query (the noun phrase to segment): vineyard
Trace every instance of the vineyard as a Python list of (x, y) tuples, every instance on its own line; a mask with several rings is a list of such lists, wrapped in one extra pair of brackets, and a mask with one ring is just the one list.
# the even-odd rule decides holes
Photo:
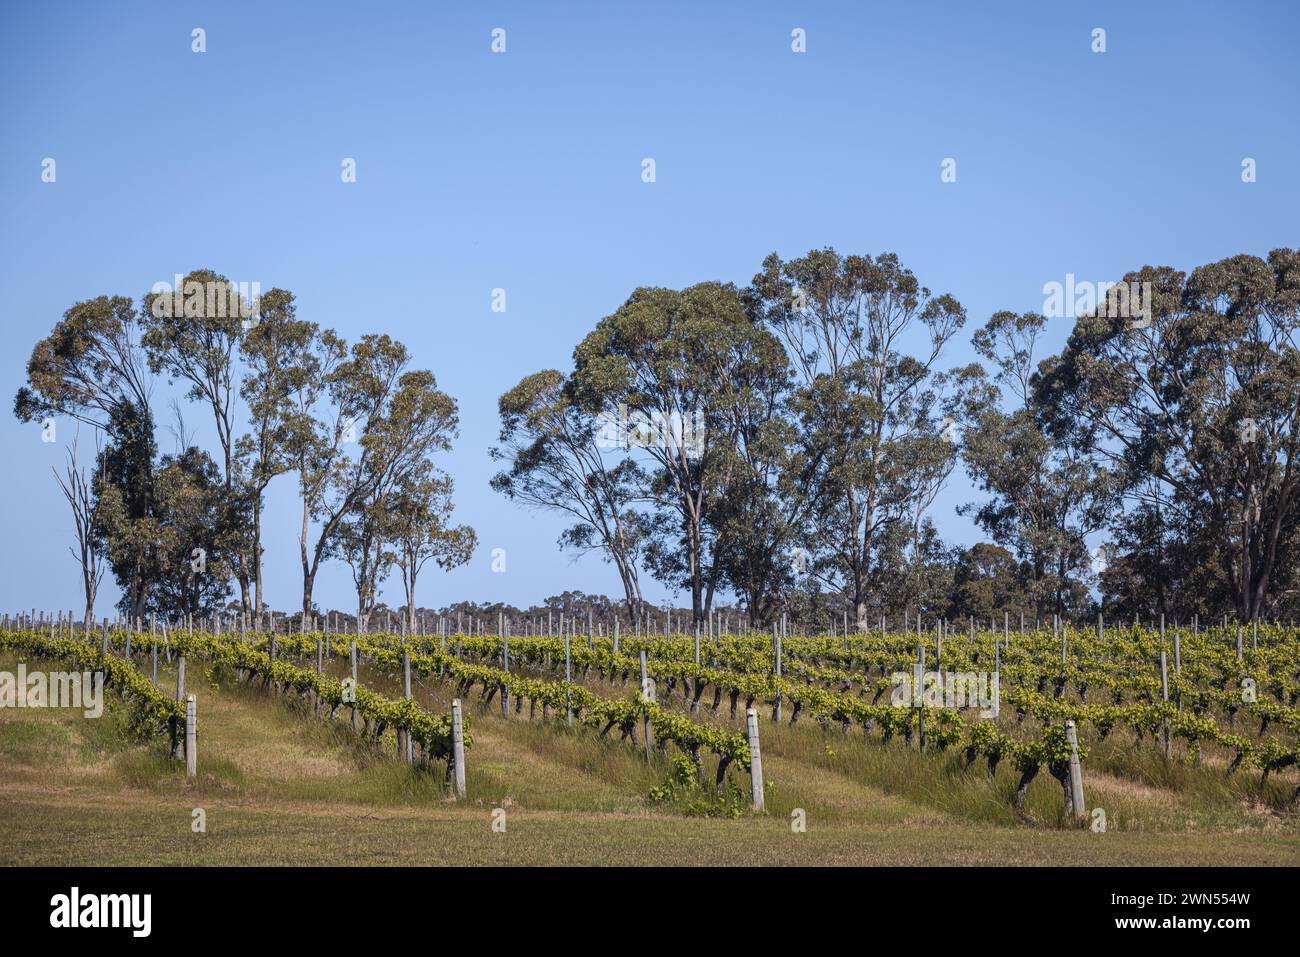
[[(70, 616), (6, 619), (0, 634), (0, 660), (36, 669), (103, 672), (106, 699), (121, 712), (120, 733), (173, 767), (166, 775), (203, 787), (210, 701), (239, 693), (264, 698), (286, 722), (297, 717), (333, 728), (370, 761), (421, 783), (403, 803), (420, 807), (513, 805), (494, 793), (476, 793), (476, 735), (513, 736), (541, 752), (556, 738), (618, 764), (640, 790), (624, 804), (719, 836), (711, 817), (740, 832), (754, 822), (817, 815), (817, 780), (860, 777), (885, 801), (913, 801), (975, 827), (1011, 828), (1021, 835), (1075, 832), (1083, 840), (1105, 841), (1104, 833), (1178, 829), (1166, 819), (1155, 822), (1134, 792), (1185, 808), (1195, 829), (1226, 821), (1283, 839), (1293, 856), (1300, 803), (1300, 632), (1281, 625), (1156, 628), (1064, 625), (1030, 630), (944, 623), (855, 634), (591, 634), (569, 622), (551, 634), (458, 633), (449, 621), (404, 633), (268, 632), (226, 627), (73, 625)], [(841, 820), (869, 819), (876, 810), (863, 794), (836, 809)], [(763, 781), (764, 757), (780, 769)]]

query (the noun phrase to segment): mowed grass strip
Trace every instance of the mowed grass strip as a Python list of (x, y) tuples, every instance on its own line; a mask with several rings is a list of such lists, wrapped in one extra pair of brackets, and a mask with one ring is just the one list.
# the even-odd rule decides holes
[(728, 820), (579, 812), (507, 810), (505, 832), (492, 831), (490, 808), (474, 805), (381, 809), (336, 804), (307, 806), (286, 802), (247, 805), (207, 802), (207, 834), (192, 833), (189, 803), (145, 795), (130, 801), (71, 796), (29, 795), (0, 790), (0, 864), (139, 865), (576, 865), (865, 865), (1185, 865), (1293, 865), (1300, 861), (1300, 840), (1294, 835), (1228, 834), (1108, 833), (923, 825), (822, 824), (810, 816), (807, 832), (794, 834), (786, 821), (773, 817)]

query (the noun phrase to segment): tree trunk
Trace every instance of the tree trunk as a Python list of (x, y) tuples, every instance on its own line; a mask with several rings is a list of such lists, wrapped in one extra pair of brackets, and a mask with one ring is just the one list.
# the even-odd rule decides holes
[(312, 601), (312, 596), (314, 584), (314, 571), (305, 570), (304, 575), (302, 614), (304, 618), (311, 613)]
[(263, 559), (261, 543), (261, 494), (260, 489), (254, 499), (253, 508), (253, 541), (252, 554), (255, 578), (255, 613), (260, 615), (263, 605)]

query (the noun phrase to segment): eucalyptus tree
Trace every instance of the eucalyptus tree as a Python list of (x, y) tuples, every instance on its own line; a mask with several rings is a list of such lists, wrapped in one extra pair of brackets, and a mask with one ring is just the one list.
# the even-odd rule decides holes
[(328, 371), (322, 367), (321, 350), (325, 351), (328, 364), (328, 347), (313, 347), (321, 333), (312, 323), (297, 319), (293, 294), (275, 287), (260, 298), (257, 316), (239, 343), (245, 372), (240, 385), (240, 393), (248, 410), (249, 431), (237, 438), (235, 454), (238, 472), (251, 517), (249, 537), (249, 561), (254, 590), (253, 607), (259, 615), (264, 607), (262, 524), (265, 489), (276, 476), (289, 472), (295, 467), (295, 439), (302, 426), (295, 400), (303, 399), (303, 391), (318, 388), (318, 378)]
[(341, 518), (327, 542), (325, 556), (342, 560), (350, 569), (357, 596), (357, 618), (363, 630), (368, 629), (370, 618), (378, 604), (380, 583), (385, 579), (396, 557), (385, 538), (385, 526), (387, 502), (377, 489), (372, 489)]
[(90, 486), (95, 500), (97, 548), (106, 556), (121, 594), (120, 609), (132, 619), (140, 618), (145, 612), (149, 592), (157, 578), (159, 567), (154, 555), (159, 517), (156, 493), (156, 440), (148, 410), (128, 401), (114, 409), (107, 431), (111, 439), (99, 453)]
[[(771, 254), (751, 284), (753, 308), (785, 342), (796, 382), (791, 406), (803, 436), (805, 471), (798, 481), (813, 501), (807, 542), (814, 574), (830, 589), (844, 597), (858, 628), (870, 627), (873, 608), (881, 606), (883, 577), (889, 570), (885, 548), (895, 525), (918, 527), (917, 508), (955, 453), (954, 443), (933, 441), (949, 436), (951, 399), (945, 397), (946, 378), (937, 365), (945, 347), (966, 320), (963, 307), (950, 295), (932, 295), (894, 255), (842, 256), (829, 247), (786, 262)], [(905, 351), (919, 345), (917, 356)]]
[[(1131, 490), (1129, 506), (1109, 528), (1110, 537), (1099, 557), (1099, 588), (1101, 600), (1108, 614), (1124, 620), (1155, 620), (1162, 614), (1189, 619), (1196, 614), (1203, 621), (1214, 621), (1234, 606), (1222, 572), (1222, 554), (1232, 543), (1220, 539), (1208, 523), (1201, 522), (1200, 510), (1174, 507), (1169, 500), (1169, 487), (1149, 476), (1141, 489)], [(1273, 608), (1274, 613), (1285, 614), (1284, 607)]]
[(14, 404), (15, 415), (24, 423), (53, 415), (64, 415), (116, 437), (118, 428), (134, 422), (138, 416), (153, 422), (150, 410), (151, 385), (141, 342), (142, 330), (140, 315), (130, 297), (102, 296), (73, 304), (47, 337), (36, 343), (26, 366), (27, 383), (18, 390)]
[(313, 322), (307, 330), (301, 348), (296, 351), (297, 361), (282, 368), (286, 374), (289, 401), (282, 420), (284, 447), (296, 473), (301, 507), (301, 521), (298, 538), (303, 584), (303, 615), (311, 613), (311, 598), (315, 577), (328, 545), (328, 539), (314, 543), (311, 537), (311, 519), (327, 492), (332, 473), (343, 455), (345, 440), (355, 439), (355, 425), (346, 419), (343, 412), (329, 401), (329, 387), (337, 368), (347, 356), (347, 344), (331, 330), (321, 328)]
[(153, 518), (154, 460), (154, 421), (150, 403), (152, 386), (141, 342), (142, 326), (140, 314), (130, 297), (102, 296), (74, 304), (32, 351), (26, 367), (27, 382), (16, 393), (13, 412), (24, 423), (61, 415), (103, 431), (109, 440), (98, 456), (90, 488), (97, 520), (94, 529), (94, 549), (106, 556), (122, 594), (122, 609), (137, 617), (143, 610), (146, 593), (152, 581), (149, 558)]
[(613, 565), (619, 575), (630, 620), (638, 621), (643, 605), (639, 566), (649, 530), (645, 516), (636, 508), (648, 478), (634, 459), (620, 456), (627, 447), (617, 419), (602, 417), (599, 403), (585, 409), (575, 400), (573, 384), (558, 370), (544, 370), (527, 376), (499, 398), (498, 407), (502, 425), (498, 446), (491, 450), (492, 457), (507, 466), (491, 479), (491, 488), (528, 507), (554, 511), (574, 522), (561, 533), (560, 546), (580, 554), (598, 550)]
[(1168, 521), (1220, 546), (1203, 557), (1216, 567), (1219, 592), (1247, 622), (1268, 613), (1297, 580), (1297, 527), (1300, 522), (1300, 347), (1300, 250), (1276, 249), (1266, 259), (1242, 254), (1183, 273), (1168, 267), (1144, 267), (1125, 276), (1120, 288), (1138, 291), (1123, 298), (1146, 302), (1137, 316), (1115, 297), (1078, 319), (1064, 351), (1042, 374), (1035, 387), (1039, 403), (1052, 411), (1052, 424), (1060, 430), (1084, 426), (1096, 437), (1088, 449), (1119, 476), (1130, 506), (1159, 504)]
[[(241, 493), (235, 472), (236, 434), (237, 357), (244, 327), (257, 305), (242, 300), (238, 289), (225, 277), (205, 268), (189, 273), (175, 289), (153, 292), (146, 296), (141, 316), (146, 328), (142, 340), (151, 371), (166, 374), (171, 381), (185, 384), (187, 398), (207, 406), (212, 414), (221, 453), (222, 474), (227, 498), (232, 500)], [(250, 593), (251, 542), (234, 551), (233, 566), (240, 585), (241, 604), (245, 612), (253, 612)]]
[(155, 478), (156, 519), (152, 526), (153, 538), (149, 552), (154, 568), (154, 581), (144, 608), (167, 618), (181, 618), (188, 614), (198, 617), (222, 610), (229, 595), (235, 560), (243, 548), (246, 517), (241, 511), (242, 502), (228, 495), (220, 468), (205, 451), (190, 445), (174, 455), (162, 457)]
[(1021, 613), (1034, 614), (1034, 606), (1028, 599), (1023, 566), (1008, 549), (988, 542), (981, 542), (960, 552), (953, 569), (953, 588), (952, 603), (946, 614), (958, 620), (973, 617), (979, 623), (1002, 622), (1005, 614), (1015, 621)]
[(390, 495), (385, 512), (385, 531), (392, 546), (393, 562), (401, 572), (409, 628), (415, 627), (417, 580), (424, 566), (432, 559), (444, 572), (468, 563), (477, 545), (477, 534), (467, 525), (451, 526), (453, 480), (426, 460), (419, 463), (399, 479)]
[[(318, 336), (311, 351), (324, 377), (324, 390), (309, 407), (312, 411), (306, 418), (295, 418), (295, 435), (291, 442), (297, 461), (303, 506), (300, 547), (303, 576), (303, 614), (310, 614), (313, 585), (321, 563), (329, 555), (333, 537), (352, 512), (382, 503), (393, 486), (434, 452), (448, 449), (459, 419), (454, 399), (438, 390), (432, 372), (409, 369), (410, 357), (407, 348), (387, 335), (366, 335), (342, 356), (342, 343), (330, 333)], [(315, 387), (299, 384), (297, 392)]]
[(574, 388), (579, 403), (623, 424), (626, 444), (644, 457), (651, 468), (646, 489), (656, 515), (645, 559), (655, 576), (671, 586), (690, 590), (693, 619), (701, 623), (710, 612), (716, 590), (724, 580), (728, 525), (716, 519), (744, 473), (737, 447), (739, 423), (737, 404), (747, 400), (746, 385), (766, 363), (769, 376), (784, 373), (784, 356), (770, 334), (750, 319), (733, 285), (707, 281), (679, 291), (663, 288), (639, 288), (612, 314), (603, 319), (575, 350)]
[(725, 461), (731, 478), (726, 494), (718, 497), (708, 516), (725, 584), (741, 598), (751, 621), (767, 625), (783, 610), (793, 612), (795, 600), (810, 608), (816, 600), (808, 590), (814, 588), (804, 543), (812, 500), (800, 479), (809, 471), (788, 405), (791, 378), (786, 354), (775, 336), (758, 334), (738, 337), (729, 380), (720, 392), (716, 418), (722, 439), (715, 446), (719, 461)]
[(72, 513), (76, 546), (68, 548), (78, 564), (82, 580), (84, 602), (83, 621), (87, 630), (91, 629), (95, 600), (104, 572), (102, 551), (98, 545), (101, 538), (99, 527), (100, 520), (91, 481), (86, 470), (78, 461), (78, 435), (67, 448), (67, 459), (63, 473), (53, 469), (56, 481)]
[[(1087, 453), (1092, 439), (1084, 422), (1049, 430), (1045, 425), (1046, 411), (1037, 405), (1034, 390), (1038, 370), (1034, 349), (1048, 322), (1043, 315), (996, 312), (972, 338), (977, 352), (996, 370), (991, 379), (977, 378), (967, 393), (963, 454), (969, 473), (977, 486), (992, 496), (988, 501), (967, 503), (957, 510), (973, 517), (995, 542), (1013, 550), (1028, 565), (1028, 587), (1036, 613), (1074, 614), (1085, 610), (1093, 570), (1087, 539), (1108, 526), (1116, 507), (1116, 485), (1112, 473)], [(1003, 387), (1011, 393), (1008, 405)]]

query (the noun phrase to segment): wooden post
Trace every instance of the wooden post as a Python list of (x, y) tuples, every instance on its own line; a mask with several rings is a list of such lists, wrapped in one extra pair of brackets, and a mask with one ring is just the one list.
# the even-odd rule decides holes
[[(404, 699), (412, 699), (411, 686), (411, 677), (409, 653), (403, 644), (403, 689)], [(414, 763), (414, 742), (408, 730), (404, 732), (405, 751), (404, 756), (407, 763)], [(405, 622), (405, 616), (403, 616), (403, 625)]]
[(156, 688), (158, 683), (157, 678), (157, 665), (158, 661), (157, 648), (157, 644), (154, 643), (151, 650), (152, 685)]
[[(1163, 702), (1168, 703), (1168, 692), (1167, 671), (1166, 652), (1163, 640), (1163, 626), (1161, 630), (1160, 668)], [(1165, 750), (1166, 760), (1172, 757), (1171, 749), (1170, 724), (1167, 716), (1163, 723)]]
[[(925, 646), (923, 642), (918, 642), (918, 654), (919, 666), (918, 679), (913, 688), (914, 705), (917, 709), (918, 719), (918, 750), (924, 752), (925, 748), (924, 693), (925, 671)], [(941, 635), (942, 625), (939, 623), (938, 627)]]
[(782, 707), (783, 703), (780, 691), (780, 680), (782, 676), (782, 643), (781, 636), (778, 632), (775, 639), (775, 676), (778, 681), (775, 699), (774, 720), (779, 724), (782, 719)]
[(186, 657), (182, 654), (179, 658), (177, 674), (177, 679), (176, 700), (179, 702), (185, 700), (185, 683)]
[[(357, 689), (358, 661), (356, 640), (350, 641), (350, 653), (351, 675), (353, 683), (353, 690), (354, 696)], [(354, 697), (351, 720), (354, 731), (357, 727), (358, 723), (358, 713)]]
[[(508, 627), (505, 623), (503, 612), (499, 616), (499, 628), (503, 643), (502, 659), (504, 672), (509, 675), (509, 640)], [(503, 681), (500, 692), (502, 713), (503, 718), (509, 718), (509, 693)]]
[(649, 763), (652, 759), (651, 723), (648, 704), (652, 701), (649, 691), (647, 668), (647, 656), (646, 649), (642, 646), (640, 654), (641, 695), (644, 706), (642, 720), (645, 755)]
[(1072, 812), (1075, 818), (1079, 820), (1086, 820), (1088, 815), (1086, 811), (1081, 766), (1079, 755), (1076, 726), (1074, 721), (1068, 719), (1065, 723), (1065, 735), (1070, 748), (1069, 771), (1069, 778)]
[(995, 721), (1000, 715), (1000, 646), (995, 640), (995, 666), (993, 676), (993, 717)]
[(197, 739), (196, 696), (191, 693), (186, 696), (186, 719), (185, 740), (186, 772), (188, 778), (195, 778), (197, 774)]
[(567, 634), (565, 640), (566, 670), (565, 669), (566, 717), (566, 724), (571, 728), (573, 724), (571, 697), (571, 690), (569, 686), (571, 682), (571, 667), (570, 640)]
[(750, 752), (751, 799), (752, 808), (756, 811), (763, 811), (765, 806), (763, 777), (757, 715), (755, 708), (747, 708), (746, 713), (748, 740)]
[(461, 705), (459, 698), (452, 700), (452, 760), (456, 793), (458, 798), (464, 798), (466, 793), (465, 774), (465, 763)]

